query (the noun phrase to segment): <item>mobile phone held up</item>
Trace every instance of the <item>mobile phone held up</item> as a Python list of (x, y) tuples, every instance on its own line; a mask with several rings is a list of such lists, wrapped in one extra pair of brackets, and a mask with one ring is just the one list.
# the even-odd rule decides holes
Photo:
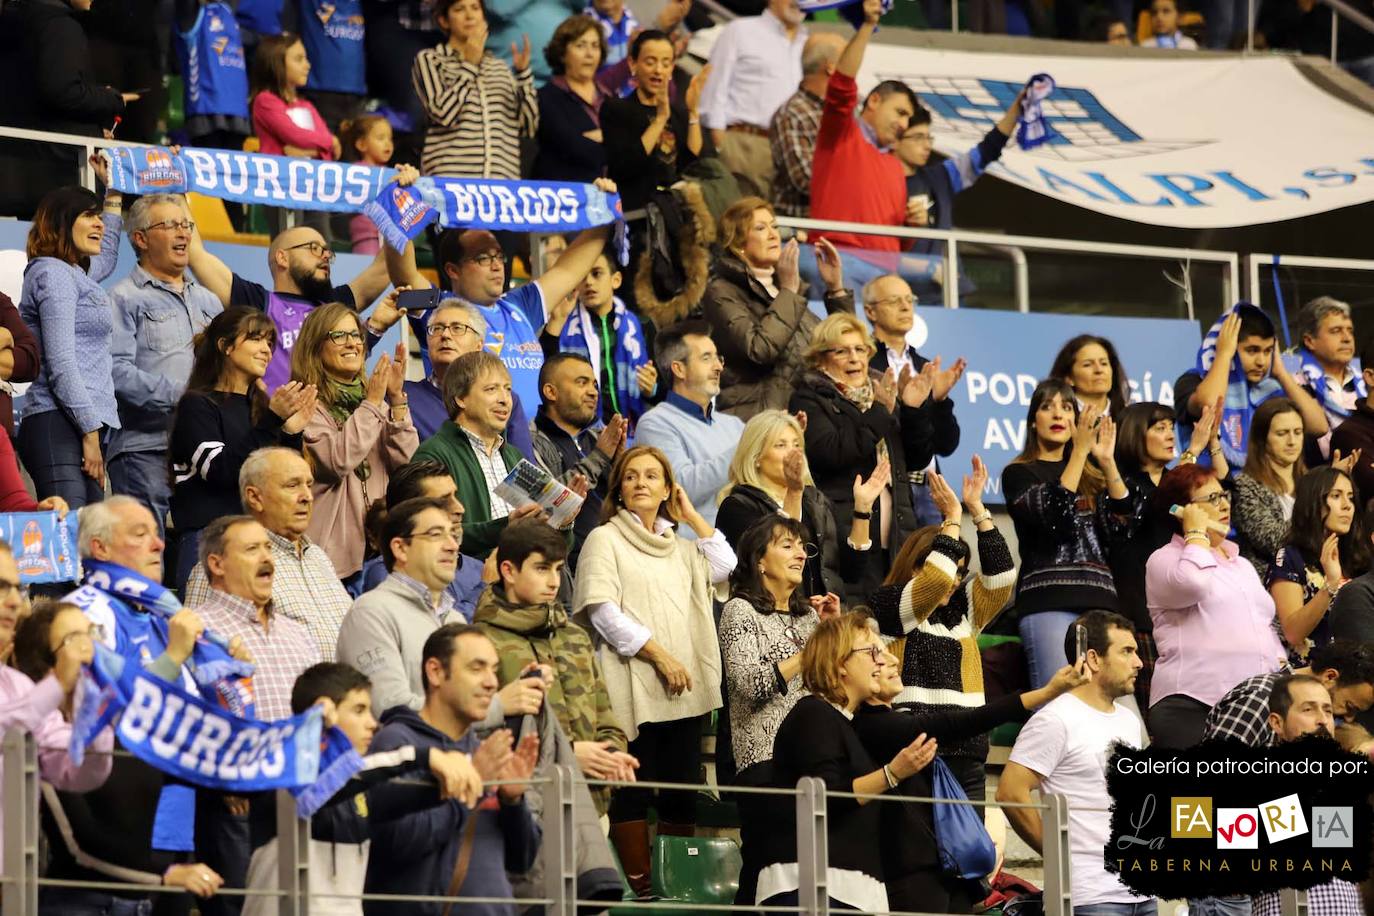
[(396, 308), (405, 309), (409, 316), (418, 316), (436, 307), (439, 303), (441, 292), (438, 288), (431, 288), (418, 290), (409, 290), (401, 292), (397, 299)]
[(1080, 623), (1074, 625), (1075, 633), (1075, 657), (1074, 662), (1075, 666), (1081, 665), (1085, 659), (1087, 648), (1087, 631), (1085, 625)]

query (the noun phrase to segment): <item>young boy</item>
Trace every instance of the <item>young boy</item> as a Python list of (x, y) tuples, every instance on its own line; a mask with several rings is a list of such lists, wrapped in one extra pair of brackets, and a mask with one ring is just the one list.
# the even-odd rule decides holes
[(608, 68), (619, 63), (627, 56), (629, 44), (632, 37), (639, 29), (639, 22), (622, 0), (592, 0), (584, 10), (583, 14), (597, 21), (603, 30), (607, 46), (607, 55), (601, 64), (600, 71), (604, 71)]
[[(524, 675), (532, 664), (551, 666), (556, 674), (544, 697), (571, 743), (583, 775), (593, 779), (632, 780), (639, 761), (627, 753), (628, 739), (614, 717), (605, 683), (587, 632), (572, 623), (557, 597), (568, 546), (564, 536), (547, 525), (533, 520), (511, 523), (500, 537), (495, 556), (501, 580), (483, 593), (476, 609), (475, 624), (493, 641), (500, 659), (498, 677), (503, 686)], [(606, 814), (609, 802), (609, 789), (591, 789), (599, 813)]]
[(1184, 373), (1175, 384), (1174, 397), (1182, 441), (1187, 441), (1192, 427), (1201, 416), (1203, 406), (1224, 400), (1220, 423), (1220, 446), (1230, 467), (1238, 472), (1244, 466), (1251, 417), (1260, 404), (1273, 397), (1286, 397), (1293, 401), (1303, 420), (1305, 437), (1318, 440), (1329, 432), (1329, 425), (1321, 406), (1276, 356), (1275, 326), (1259, 308), (1243, 301), (1212, 327), (1199, 350), (1197, 367)]
[(1194, 40), (1181, 32), (1178, 27), (1180, 9), (1177, 0), (1154, 0), (1151, 4), (1151, 18), (1153, 35), (1142, 42), (1142, 47), (1167, 48), (1186, 50), (1197, 50), (1198, 46)]
[(584, 356), (595, 368), (603, 422), (607, 422), (618, 413), (633, 425), (647, 408), (646, 401), (656, 392), (657, 371), (652, 360), (652, 341), (646, 337), (644, 326), (615, 293), (621, 287), (622, 275), (609, 245), (598, 257), (579, 288), (576, 303), (561, 304), (554, 309), (540, 335), (540, 342), (546, 359), (559, 352)]
[[(371, 709), (371, 680), (354, 668), (346, 664), (319, 663), (304, 671), (294, 683), (291, 699), (293, 715), (321, 702), (326, 708), (326, 727), (335, 726), (346, 735), (355, 751), (363, 757), (363, 768), (312, 818), (309, 851), (311, 895), (361, 895), (368, 864), (370, 828), (364, 791), (372, 784), (403, 775), (430, 772), (437, 778), (442, 798), (457, 797), (470, 808), (475, 807), (482, 790), (481, 781), (466, 754), (438, 749), (406, 747), (371, 755), (365, 754), (379, 725)], [(278, 865), (275, 794), (269, 793), (252, 798), (250, 813), (252, 855), (249, 864), (247, 886), (251, 889), (276, 889), (278, 881)], [(241, 916), (276, 916), (276, 898), (264, 896), (246, 896)], [(355, 899), (321, 899), (329, 913), (363, 915), (362, 901)]]

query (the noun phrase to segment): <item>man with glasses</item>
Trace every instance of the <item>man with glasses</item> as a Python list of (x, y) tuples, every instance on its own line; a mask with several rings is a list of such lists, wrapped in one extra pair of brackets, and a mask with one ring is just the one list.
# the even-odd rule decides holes
[[(657, 446), (665, 454), (678, 481), (707, 524), (714, 526), (718, 506), (717, 495), (729, 478), (729, 465), (745, 428), (742, 419), (715, 410), (714, 401), (719, 393), (724, 362), (710, 336), (712, 328), (704, 321), (686, 321), (662, 330), (654, 341), (660, 378), (671, 379), (671, 389), (664, 401), (641, 416), (635, 434), (635, 445)], [(680, 530), (680, 536), (691, 537), (690, 531)]]
[[(446, 289), (453, 295), (475, 305), (486, 323), (484, 343), (486, 348), (502, 359), (511, 375), (514, 393), (521, 404), (539, 404), (538, 375), (544, 359), (538, 336), (555, 304), (571, 294), (586, 277), (609, 237), (610, 226), (585, 229), (572, 240), (556, 261), (532, 282), (506, 292), (506, 260), (495, 234), (483, 229), (449, 230), (441, 236), (436, 257)], [(433, 285), (415, 266), (413, 247), (400, 254), (383, 245), (393, 283), (415, 289), (428, 289)], [(608, 193), (616, 193), (616, 184), (608, 179), (596, 179), (595, 186)]]
[(193, 340), (224, 307), (219, 298), (187, 271), (193, 226), (180, 195), (153, 194), (140, 197), (129, 209), (125, 228), (138, 261), (129, 275), (109, 290), (113, 308), (112, 364), (114, 384), (121, 426), (111, 432), (105, 452), (112, 492), (134, 497), (149, 507), (163, 530), (171, 494), (167, 471), (168, 431), (173, 410), (185, 389), (193, 361)]
[[(449, 416), (443, 398), (443, 380), (448, 368), (458, 357), (481, 349), (486, 335), (486, 322), (475, 305), (458, 299), (446, 299), (424, 317), (423, 333), (431, 367), (429, 375), (423, 381), (406, 381), (404, 388), (409, 399), (412, 421), (422, 441), (434, 435)], [(517, 397), (513, 402), (506, 439), (529, 459), (534, 460), (529, 419)]]
[(872, 326), (876, 350), (870, 360), (870, 367), (881, 373), (891, 370), (896, 378), (908, 367), (912, 373), (927, 373), (931, 382), (930, 393), (916, 409), (919, 419), (916, 453), (907, 455), (908, 476), (918, 523), (923, 526), (940, 523), (941, 516), (929, 494), (926, 484), (926, 474), (939, 469), (934, 457), (951, 455), (959, 445), (960, 431), (949, 394), (964, 372), (965, 360), (957, 359), (947, 368), (942, 368), (940, 356), (928, 361), (906, 339), (915, 322), (914, 309), (916, 298), (906, 280), (895, 274), (885, 274), (866, 283), (862, 290), (865, 315)]

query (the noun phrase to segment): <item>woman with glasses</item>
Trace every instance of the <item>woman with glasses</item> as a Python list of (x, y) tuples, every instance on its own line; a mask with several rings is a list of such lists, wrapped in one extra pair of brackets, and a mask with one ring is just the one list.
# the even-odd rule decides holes
[[(944, 518), (940, 526), (928, 526), (913, 533), (901, 548), (884, 584), (871, 594), (868, 602), (883, 635), (898, 638), (891, 648), (900, 658), (901, 693), (893, 699), (897, 707), (921, 713), (980, 707), (985, 701), (983, 675), (977, 637), (1006, 604), (1017, 577), (1011, 551), (982, 502), (988, 473), (979, 456), (973, 456), (972, 475), (963, 477), (962, 498), (977, 532), (979, 571), (975, 577), (971, 570), (971, 549), (961, 536), (962, 511), (959, 498), (940, 474), (927, 472), (930, 495)], [(941, 754), (971, 799), (983, 800), (986, 786), (985, 764), (989, 747), (986, 734), (978, 734), (944, 746)]]
[[(872, 540), (871, 548), (840, 545), (840, 566), (847, 587), (864, 596), (883, 581), (901, 544), (917, 527), (907, 476), (908, 458), (924, 446), (918, 408), (930, 394), (930, 376), (904, 371), (900, 373), (870, 374), (869, 362), (876, 349), (863, 324), (852, 314), (836, 313), (823, 320), (815, 328), (804, 357), (809, 368), (789, 401), (788, 412), (805, 414), (805, 454), (817, 488), (830, 500), (838, 530), (851, 531), (855, 520), (868, 521)], [(891, 482), (880, 489), (870, 509), (855, 506), (855, 483), (872, 477), (885, 456), (890, 466)]]
[[(885, 652), (870, 618), (861, 612), (833, 616), (817, 625), (802, 649), (798, 663), (802, 688), (808, 693), (797, 700), (778, 728), (772, 751), (775, 786), (793, 790), (802, 776), (821, 778), (827, 792), (873, 795), (884, 795), (927, 766), (935, 756), (936, 743), (920, 734), (887, 759), (875, 760), (855, 731), (854, 718), (860, 707), (881, 694)], [(883, 803), (869, 799), (831, 797), (826, 800), (829, 858), (826, 878), (832, 907), (881, 913), (890, 909), (884, 878), (882, 841)], [(800, 880), (793, 799), (787, 797), (759, 827), (758, 861), (762, 864), (753, 901), (757, 905), (797, 906)]]
[(1278, 621), (1294, 667), (1302, 667), (1311, 649), (1329, 644), (1332, 638), (1327, 615), (1343, 583), (1364, 573), (1369, 565), (1369, 548), (1356, 506), (1361, 505), (1350, 473), (1335, 467), (1321, 467), (1308, 472), (1296, 485), (1294, 508), (1288, 534), (1266, 573), (1265, 584), (1275, 603)]
[(1109, 561), (1112, 550), (1137, 531), (1140, 498), (1127, 487), (1115, 463), (1116, 425), (1110, 417), (1103, 416), (1096, 407), (1079, 408), (1072, 386), (1061, 379), (1044, 379), (1030, 397), (1023, 450), (1003, 470), (1002, 489), (1017, 536), (1020, 564), (1015, 606), (1032, 688), (1042, 687), (1067, 661), (1063, 642), (1070, 623), (1088, 609), (1117, 610), (1119, 606)]
[[(725, 581), (737, 563), (729, 544), (699, 513), (676, 480), (667, 457), (657, 447), (637, 446), (622, 452), (610, 470), (600, 524), (586, 538), (578, 564), (573, 607), (595, 633), (603, 673), (615, 716), (630, 740), (628, 752), (639, 760), (638, 780), (698, 784), (701, 780), (701, 718), (721, 706), (721, 661), (713, 610), (713, 585)], [(660, 835), (693, 836), (696, 828), (695, 793), (678, 789), (657, 794), (648, 789), (620, 788), (613, 795), (610, 811), (611, 835), (630, 885), (642, 897), (651, 887), (647, 815), (651, 803), (655, 807)], [(692, 528), (696, 541), (677, 535), (680, 522)]]
[[(732, 545), (738, 546), (745, 531), (761, 518), (783, 516), (800, 521), (806, 532), (807, 558), (802, 585), (805, 595), (823, 597), (831, 592), (844, 598), (845, 592), (840, 566), (840, 541), (830, 501), (816, 488), (808, 467), (804, 447), (804, 430), (797, 418), (782, 410), (767, 410), (749, 419), (732, 458), (716, 521), (718, 527)], [(846, 537), (850, 548), (863, 551), (871, 545), (868, 517), (881, 492), (889, 483), (890, 465), (882, 459), (867, 480), (855, 479), (851, 491), (856, 513)]]
[(1236, 544), (1226, 539), (1231, 520), (1230, 500), (1211, 469), (1188, 463), (1164, 474), (1157, 495), (1161, 505), (1181, 507), (1172, 539), (1149, 558), (1146, 571), (1147, 600), (1159, 655), (1152, 680), (1148, 721), (1155, 746), (1187, 748), (1201, 742), (1209, 709), (1234, 686), (1249, 677), (1276, 671), (1287, 657), (1275, 629), (1275, 605), (1252, 565), (1240, 556)]
[[(49, 192), (41, 201), (28, 234), (26, 252), (29, 262), (25, 270), (19, 314), (36, 338), (41, 355), (40, 372), (26, 393), (17, 447), (40, 500), (57, 495), (75, 509), (104, 498), (105, 468), (102, 439), (106, 430), (120, 427), (114, 389), (111, 350), (113, 315), (111, 301), (99, 283), (113, 271), (118, 258), (122, 196), (110, 191), (103, 200), (82, 187), (65, 187)], [(108, 169), (100, 155), (90, 161), (101, 179), (108, 187)]]
[[(704, 318), (711, 323), (718, 348), (727, 361), (716, 406), (746, 420), (761, 410), (785, 408), (805, 369), (804, 354), (819, 320), (809, 309), (800, 274), (798, 243), (794, 240), (782, 245), (772, 205), (758, 197), (746, 197), (732, 204), (720, 217), (721, 254), (716, 260), (701, 304)], [(827, 241), (816, 244), (817, 269), (826, 286), (825, 306), (828, 313), (854, 312), (853, 293), (844, 286), (839, 256)]]
[(179, 590), (183, 590), (197, 561), (200, 531), (218, 517), (242, 513), (238, 484), (240, 470), (250, 454), (258, 448), (280, 446), (299, 451), (303, 445), (301, 434), (315, 409), (316, 388), (290, 381), (268, 396), (263, 379), (275, 345), (276, 328), (263, 311), (247, 306), (233, 306), (217, 315), (196, 341), (192, 371), (172, 417), (169, 448), (172, 483), (171, 507), (179, 540), (175, 581)]
[[(350, 580), (360, 574), (366, 549), (364, 521), (367, 508), (385, 493), (391, 472), (408, 462), (419, 444), (403, 389), (407, 356), (404, 344), (398, 344), (394, 356), (381, 355), (370, 376), (365, 372), (366, 334), (361, 316), (341, 303), (330, 303), (312, 311), (303, 325), (292, 352), (292, 380), (318, 390), (317, 404), (304, 430), (304, 442), (313, 466), (315, 502), (307, 534), (328, 553), (341, 580)], [(398, 292), (390, 293), (393, 307)]]

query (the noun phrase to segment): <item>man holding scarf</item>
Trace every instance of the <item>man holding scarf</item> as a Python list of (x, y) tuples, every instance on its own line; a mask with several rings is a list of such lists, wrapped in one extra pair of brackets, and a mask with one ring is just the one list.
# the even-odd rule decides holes
[[(1358, 365), (1354, 363), (1356, 338), (1349, 304), (1331, 297), (1321, 296), (1307, 303), (1298, 314), (1297, 325), (1301, 340), (1296, 356), (1295, 374), (1322, 407), (1333, 432), (1352, 414), (1368, 392)], [(1322, 464), (1331, 456), (1331, 440), (1323, 439), (1320, 443)]]

